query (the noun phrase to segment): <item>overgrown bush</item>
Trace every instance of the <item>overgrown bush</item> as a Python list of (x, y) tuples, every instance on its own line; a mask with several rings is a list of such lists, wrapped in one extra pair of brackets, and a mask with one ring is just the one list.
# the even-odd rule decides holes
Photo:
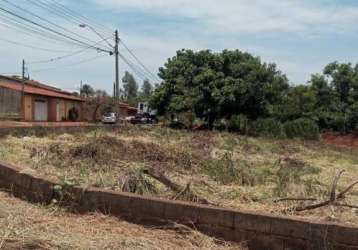
[(250, 166), (245, 162), (238, 162), (233, 160), (233, 152), (227, 152), (219, 159), (213, 159), (208, 161), (204, 168), (204, 172), (214, 180), (222, 184), (227, 185), (231, 184), (246, 185), (250, 186), (255, 185), (255, 174)]
[(274, 194), (280, 197), (293, 193), (297, 196), (302, 195), (309, 195), (317, 191), (317, 184), (320, 184), (313, 176), (320, 173), (320, 169), (316, 167), (310, 165), (303, 161), (299, 159), (287, 157), (286, 158), (280, 159), (278, 163), (279, 167), (275, 175), (275, 183)]
[(275, 119), (271, 118), (266, 118), (264, 119), (259, 119), (254, 122), (250, 128), (250, 133), (251, 135), (268, 137), (277, 138), (281, 138), (285, 137), (285, 133), (284, 128), (281, 122)]
[(319, 128), (317, 124), (317, 123), (312, 120), (303, 118), (298, 119), (293, 121), (289, 121), (284, 124), (284, 128), (286, 136), (286, 137), (291, 138), (298, 138), (313, 139), (317, 139), (319, 136)]
[(250, 124), (250, 122), (248, 118), (244, 115), (232, 115), (228, 122), (228, 127), (229, 131), (233, 131), (242, 133), (243, 134), (247, 134), (249, 130)]

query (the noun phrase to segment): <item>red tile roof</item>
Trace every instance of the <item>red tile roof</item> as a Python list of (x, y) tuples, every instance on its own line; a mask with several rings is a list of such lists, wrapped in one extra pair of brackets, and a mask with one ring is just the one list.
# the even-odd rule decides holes
[[(25, 83), (24, 93), (31, 94), (46, 96), (59, 98), (77, 101), (84, 101), (83, 99), (72, 94), (53, 87), (36, 82), (31, 80), (27, 80)], [(0, 78), (3, 78), (7, 79), (9, 81), (5, 82), (4, 82), (0, 80), (0, 87), (8, 88), (13, 90), (22, 91), (22, 81), (20, 78), (14, 77), (0, 76)]]

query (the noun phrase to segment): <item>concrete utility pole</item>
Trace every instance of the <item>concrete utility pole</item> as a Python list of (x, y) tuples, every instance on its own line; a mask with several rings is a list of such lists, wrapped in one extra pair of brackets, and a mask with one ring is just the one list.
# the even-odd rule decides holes
[(117, 101), (119, 101), (119, 42), (120, 40), (118, 34), (118, 30), (116, 30), (115, 33), (115, 45), (114, 49), (115, 59), (115, 87), (116, 91), (115, 92)]
[(118, 30), (115, 31), (115, 43), (114, 47), (105, 39), (103, 37), (100, 33), (96, 31), (96, 29), (91, 26), (87, 24), (80, 24), (79, 27), (84, 28), (88, 28), (94, 32), (105, 41), (107, 42), (110, 47), (114, 49), (114, 51), (110, 50), (110, 51), (104, 49), (100, 49), (101, 52), (106, 52), (110, 54), (115, 56), (115, 97), (118, 102), (119, 102), (119, 92), (120, 94), (119, 87), (119, 44), (120, 40), (118, 32)]
[(80, 84), (80, 97), (83, 97), (83, 91), (82, 93), (83, 87), (83, 82), (81, 79)]
[(116, 98), (117, 97), (116, 90), (116, 84), (114, 81), (113, 86), (113, 98)]
[(21, 101), (21, 111), (22, 119), (25, 120), (25, 80), (26, 82), (25, 75), (26, 66), (24, 58), (22, 61), (22, 84)]

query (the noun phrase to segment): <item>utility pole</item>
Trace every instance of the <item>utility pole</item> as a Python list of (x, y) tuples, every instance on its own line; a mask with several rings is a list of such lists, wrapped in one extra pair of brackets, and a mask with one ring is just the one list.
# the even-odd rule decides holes
[(80, 84), (80, 97), (83, 97), (83, 91), (82, 93), (83, 87), (83, 82), (81, 79)]
[(114, 81), (113, 86), (113, 98), (116, 98), (117, 97), (116, 90), (116, 84)]
[(119, 42), (120, 40), (118, 34), (118, 30), (116, 30), (115, 33), (115, 45), (114, 49), (115, 59), (115, 89), (116, 89), (115, 93), (117, 102), (119, 102)]
[(25, 73), (26, 67), (25, 69), (26, 63), (25, 65), (25, 61), (23, 58), (22, 63), (22, 86), (21, 103), (21, 111), (22, 119), (25, 120), (25, 81), (26, 81), (25, 77)]

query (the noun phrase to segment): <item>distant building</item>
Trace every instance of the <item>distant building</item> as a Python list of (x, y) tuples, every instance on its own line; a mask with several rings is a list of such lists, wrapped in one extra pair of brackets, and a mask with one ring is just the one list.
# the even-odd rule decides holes
[(138, 113), (139, 114), (145, 114), (156, 115), (157, 113), (157, 111), (156, 110), (152, 110), (150, 107), (148, 102), (139, 102), (138, 105), (138, 109), (137, 107)]
[(138, 105), (138, 113), (141, 114), (150, 113), (148, 102), (139, 102)]
[(27, 80), (23, 81), (20, 77), (13, 76), (11, 77), (0, 75), (0, 118), (7, 119), (17, 119), (27, 121), (41, 121), (52, 122), (67, 121), (76, 118), (76, 120), (82, 120), (82, 105), (84, 100), (78, 96), (60, 89), (43, 84), (33, 80)]

